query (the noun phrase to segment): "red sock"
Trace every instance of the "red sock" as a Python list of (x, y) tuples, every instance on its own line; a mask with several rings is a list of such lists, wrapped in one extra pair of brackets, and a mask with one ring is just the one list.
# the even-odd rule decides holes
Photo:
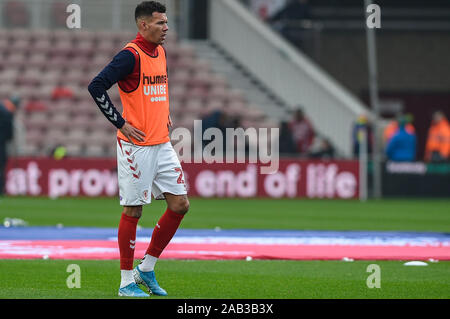
[(160, 219), (157, 224), (153, 231), (151, 241), (149, 246), (146, 252), (146, 254), (159, 258), (159, 257), (174, 235), (178, 228), (184, 215), (175, 213), (168, 208)]
[(133, 268), (134, 254), (136, 234), (137, 225), (140, 218), (131, 217), (123, 213), (119, 224), (118, 235), (118, 240), (120, 256), (120, 270), (132, 270)]

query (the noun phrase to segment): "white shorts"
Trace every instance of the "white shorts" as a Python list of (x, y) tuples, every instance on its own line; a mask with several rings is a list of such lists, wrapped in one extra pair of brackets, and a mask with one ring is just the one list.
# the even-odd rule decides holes
[(152, 146), (139, 146), (131, 144), (122, 140), (118, 140), (117, 145), (118, 180), (119, 190), (120, 206), (138, 206), (150, 203), (152, 194), (155, 199), (164, 199), (164, 193), (168, 193), (176, 195), (187, 195), (187, 190), (180, 162), (170, 142)]

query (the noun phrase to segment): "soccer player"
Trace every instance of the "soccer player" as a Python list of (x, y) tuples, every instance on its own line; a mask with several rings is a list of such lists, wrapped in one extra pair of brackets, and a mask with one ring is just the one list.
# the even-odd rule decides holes
[[(139, 288), (138, 284), (142, 284), (148, 288), (151, 294), (166, 296), (166, 291), (160, 287), (155, 277), (154, 268), (159, 257), (172, 238), (189, 208), (189, 203), (181, 165), (169, 139), (169, 128), (172, 124), (169, 111), (168, 79), (165, 50), (162, 45), (166, 38), (169, 29), (165, 6), (155, 1), (144, 1), (135, 8), (135, 18), (138, 30), (136, 38), (125, 46), (113, 59), (91, 82), (88, 89), (99, 108), (109, 121), (118, 128), (117, 139), (117, 156), (120, 203), (123, 209), (118, 231), (118, 242), (120, 254), (121, 281), (118, 296), (146, 297), (150, 296)], [(142, 212), (143, 205), (150, 203), (152, 194), (155, 199), (166, 199), (167, 209), (154, 228), (150, 244), (140, 264), (133, 269), (134, 254), (137, 224)], [(106, 91), (117, 82), (123, 109), (122, 116), (113, 105)]]

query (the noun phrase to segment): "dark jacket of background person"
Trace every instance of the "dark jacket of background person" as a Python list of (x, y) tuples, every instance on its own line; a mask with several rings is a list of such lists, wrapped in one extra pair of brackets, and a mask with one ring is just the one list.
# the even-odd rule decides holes
[(13, 135), (13, 116), (15, 107), (9, 99), (4, 101), (0, 101), (0, 195), (3, 194), (5, 182), (5, 170), (8, 158), (7, 153), (7, 143), (12, 139)]
[(3, 104), (0, 101), (0, 141), (2, 144), (7, 142), (12, 139), (13, 135), (13, 115), (9, 110), (5, 108)]
[(416, 154), (417, 140), (415, 135), (410, 133), (406, 131), (405, 125), (404, 121), (399, 124), (399, 129), (389, 141), (386, 148), (386, 154), (389, 160), (396, 161), (408, 161), (410, 162), (415, 160)]
[(296, 150), (296, 146), (288, 123), (286, 122), (282, 122), (281, 125), (280, 129), (279, 144), (279, 150), (280, 154), (293, 155), (297, 153)]
[[(207, 129), (212, 128), (216, 128), (220, 130), (222, 132), (223, 136), (223, 144), (225, 147), (226, 137), (227, 119), (226, 114), (218, 110), (217, 110), (203, 118), (202, 121), (202, 137), (203, 135)], [(206, 145), (212, 142), (214, 139), (210, 141), (203, 141), (203, 144)]]

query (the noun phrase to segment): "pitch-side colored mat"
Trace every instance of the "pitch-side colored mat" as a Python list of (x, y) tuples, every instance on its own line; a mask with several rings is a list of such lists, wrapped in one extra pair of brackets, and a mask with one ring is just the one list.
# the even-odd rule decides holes
[[(323, 260), (340, 260), (344, 258), (359, 260), (450, 260), (450, 234), (439, 233), (391, 232), (330, 231), (292, 231), (270, 230), (202, 230), (180, 229), (162, 254), (160, 258), (189, 259), (244, 259), (248, 257), (255, 259)], [(0, 259), (50, 258), (55, 259), (118, 259), (117, 229), (105, 228), (82, 228), (32, 227), (10, 228), (0, 227)], [(145, 253), (152, 233), (152, 229), (140, 229), (137, 233), (135, 249), (135, 258), (141, 258)]]

